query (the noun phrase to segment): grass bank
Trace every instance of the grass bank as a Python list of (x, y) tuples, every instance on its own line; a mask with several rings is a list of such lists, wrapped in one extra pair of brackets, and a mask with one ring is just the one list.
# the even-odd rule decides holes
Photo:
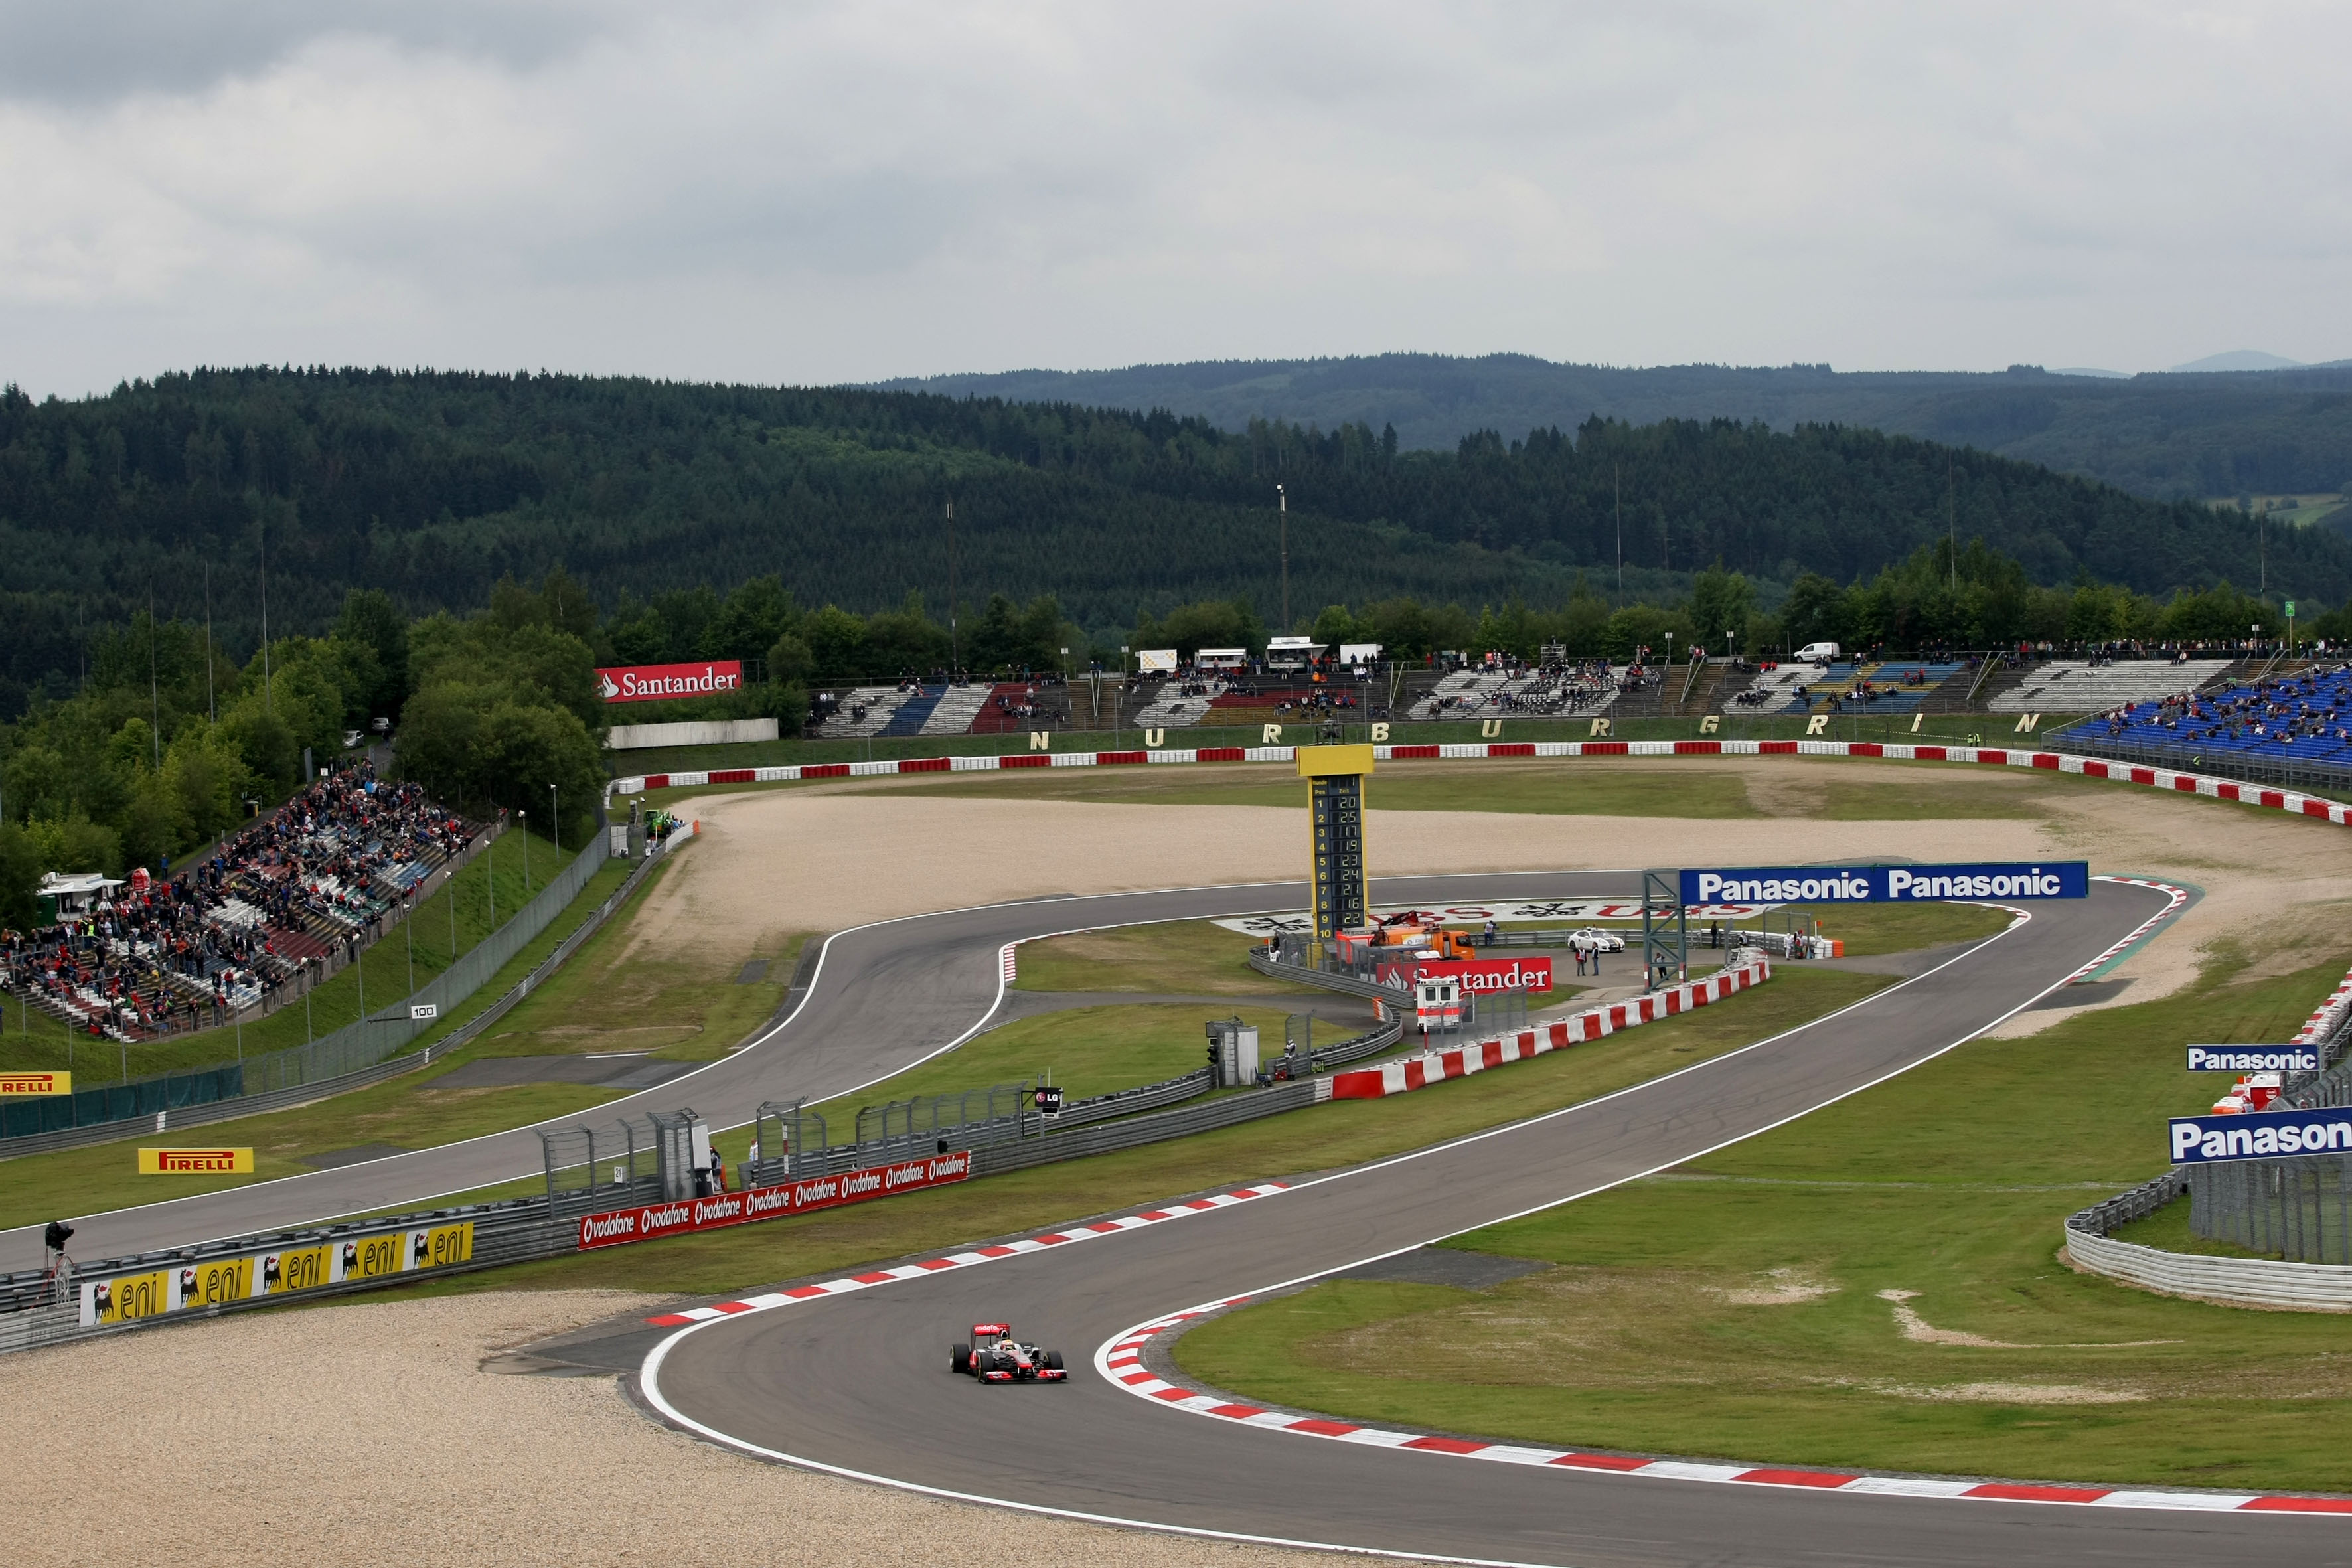
[(2336, 1436), (2352, 1408), (2352, 1320), (2323, 1314), (2283, 1318), (2158, 1297), (2067, 1268), (2056, 1257), (2063, 1215), (2164, 1168), (2163, 1119), (2210, 1102), (2211, 1081), (2181, 1070), (2184, 1042), (2283, 1039), (2341, 976), (2352, 952), (2335, 952), (2287, 976), (2236, 981), (2242, 955), (2224, 955), (2184, 994), (2075, 1017), (2026, 1040), (1973, 1042), (1883, 1086), (1663, 1175), (1450, 1242), (1546, 1266), (1487, 1291), (1369, 1281), (1335, 1281), (1212, 1321), (1178, 1342), (1177, 1358), (1193, 1377), (1246, 1396), (1367, 1419), (1543, 1443), (1800, 1464), (2184, 1485), (2352, 1490), (2352, 1460)]

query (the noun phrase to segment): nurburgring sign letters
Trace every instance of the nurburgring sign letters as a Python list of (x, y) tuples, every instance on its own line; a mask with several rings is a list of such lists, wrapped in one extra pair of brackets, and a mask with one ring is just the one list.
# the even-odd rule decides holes
[(2279, 1110), (2172, 1118), (2169, 1122), (2170, 1158), (2174, 1164), (2212, 1163), (2243, 1160), (2352, 1152), (2352, 1107), (2313, 1110)]
[(1843, 903), (1982, 899), (2076, 899), (2088, 897), (2090, 874), (2087, 861), (1836, 867), (1754, 868), (1680, 870), (1679, 898), (1685, 906), (1733, 902), (1778, 903)]

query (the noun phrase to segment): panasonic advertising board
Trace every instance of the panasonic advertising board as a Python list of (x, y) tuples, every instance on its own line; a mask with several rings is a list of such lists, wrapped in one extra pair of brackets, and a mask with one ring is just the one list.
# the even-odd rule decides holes
[(2170, 1160), (2177, 1165), (2352, 1152), (2352, 1107), (2313, 1110), (2279, 1110), (2172, 1118), (2169, 1122)]
[(1680, 871), (1680, 899), (1685, 906), (1731, 902), (1778, 903), (1844, 903), (1982, 899), (2081, 899), (2088, 896), (2090, 877), (2087, 861), (1845, 867), (1748, 868)]
[(2295, 1071), (2315, 1072), (2322, 1069), (2321, 1047), (2315, 1044), (2288, 1044), (2281, 1045), (2191, 1045), (2187, 1047), (2187, 1070), (2243, 1073)]

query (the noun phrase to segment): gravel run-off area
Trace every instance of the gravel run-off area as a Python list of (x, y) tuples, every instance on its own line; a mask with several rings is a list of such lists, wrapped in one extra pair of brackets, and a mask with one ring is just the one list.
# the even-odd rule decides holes
[(744, 1459), (655, 1423), (620, 1395), (613, 1377), (506, 1376), (481, 1367), (502, 1352), (652, 1301), (617, 1292), (495, 1293), (252, 1314), (0, 1358), (0, 1468), (22, 1496), (7, 1529), (6, 1562), (30, 1568), (146, 1561), (179, 1568), (240, 1568), (255, 1563), (400, 1564), (404, 1568), (646, 1568), (650, 1563), (754, 1568), (916, 1563), (933, 1568), (1033, 1563), (1165, 1568), (1328, 1561), (1315, 1554), (1129, 1531), (931, 1499)]

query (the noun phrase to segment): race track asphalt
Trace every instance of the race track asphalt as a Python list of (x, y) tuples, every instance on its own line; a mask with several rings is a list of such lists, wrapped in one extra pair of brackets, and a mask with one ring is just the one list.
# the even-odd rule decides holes
[[(2352, 1529), (2334, 1519), (1857, 1495), (1612, 1476), (1459, 1460), (1270, 1432), (1167, 1409), (1109, 1385), (1092, 1368), (1096, 1348), (1153, 1318), (1304, 1279), (1580, 1195), (1748, 1135), (1932, 1057), (2033, 1000), (2164, 908), (2163, 892), (2097, 882), (2087, 901), (2032, 905), (2033, 919), (1901, 985), (1791, 1033), (1586, 1105), (1171, 1223), (698, 1324), (665, 1340), (639, 1373), (646, 1396), (690, 1429), (774, 1458), (950, 1494), (1156, 1527), (1416, 1555), (1543, 1564), (2000, 1564), (2328, 1563), (2352, 1561)], [(1064, 1349), (1074, 1375), (1066, 1387), (984, 1388), (945, 1370), (949, 1342), (978, 1320), (1010, 1320), (1025, 1337)], [(1444, 898), (1470, 897), (1467, 879), (1446, 880)], [(1381, 889), (1382, 900), (1423, 902), (1423, 895)]]
[[(988, 1020), (1001, 995), (999, 952), (1003, 944), (1048, 933), (1110, 925), (1301, 910), (1308, 898), (1304, 883), (1288, 882), (1023, 901), (929, 914), (854, 928), (830, 938), (801, 1005), (729, 1057), (643, 1092), (541, 1125), (568, 1127), (691, 1107), (717, 1130), (749, 1122), (762, 1100), (830, 1098), (899, 1071), (969, 1036)], [(77, 1216), (73, 1251), (85, 1268), (121, 1256), (257, 1233), (293, 1229), (331, 1218), (398, 1207), (428, 1207), (433, 1200), (533, 1175), (544, 1169), (541, 1142), (534, 1128), (521, 1128), (410, 1153), (156, 1204)], [(1375, 879), (1373, 894), (1383, 904), (1421, 904), (1472, 900), (1639, 897), (1640, 872), (1618, 870)], [(0, 1272), (43, 1266), (40, 1225), (0, 1231)], [(236, 1122), (205, 1130), (206, 1141), (236, 1142)]]

